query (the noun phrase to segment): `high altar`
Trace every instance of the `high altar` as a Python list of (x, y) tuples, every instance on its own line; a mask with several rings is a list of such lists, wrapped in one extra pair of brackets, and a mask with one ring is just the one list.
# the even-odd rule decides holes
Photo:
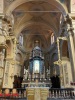
[(37, 45), (32, 51), (30, 58), (29, 67), (27, 71), (26, 69), (26, 72), (24, 68), (24, 75), (22, 86), (24, 88), (26, 88), (26, 93), (28, 100), (47, 100), (47, 98), (49, 95), (49, 89), (51, 86), (51, 82), (49, 78), (46, 78), (45, 73), (44, 58), (42, 51)]
[(26, 90), (27, 95), (27, 99), (30, 100), (47, 100), (47, 99), (49, 96), (49, 88), (47, 87), (42, 88), (44, 87), (28, 87)]

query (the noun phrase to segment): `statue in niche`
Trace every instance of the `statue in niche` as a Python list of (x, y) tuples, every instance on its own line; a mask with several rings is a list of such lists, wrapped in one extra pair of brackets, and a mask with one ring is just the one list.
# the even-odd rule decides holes
[(28, 77), (28, 69), (24, 69), (24, 79), (27, 79)]
[(50, 74), (50, 70), (48, 68), (46, 71), (47, 75), (47, 79), (48, 78)]

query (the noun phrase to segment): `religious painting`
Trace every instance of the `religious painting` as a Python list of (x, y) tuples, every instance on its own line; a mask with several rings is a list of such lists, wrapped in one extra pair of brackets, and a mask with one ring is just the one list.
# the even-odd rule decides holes
[(39, 73), (40, 63), (40, 61), (38, 60), (34, 60), (33, 64), (33, 68), (34, 72), (33, 70), (34, 73)]

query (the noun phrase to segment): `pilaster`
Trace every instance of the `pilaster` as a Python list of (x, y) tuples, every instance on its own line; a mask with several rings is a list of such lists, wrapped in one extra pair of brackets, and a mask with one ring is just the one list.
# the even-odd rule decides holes
[(72, 22), (74, 30), (73, 29), (74, 37), (73, 36), (74, 39), (74, 49), (75, 47), (75, 20), (72, 20)]
[(69, 27), (68, 28), (67, 32), (68, 30), (68, 47), (70, 55), (70, 58), (72, 69), (73, 81), (75, 81), (75, 53), (74, 44), (73, 37), (72, 32), (73, 34), (73, 28)]

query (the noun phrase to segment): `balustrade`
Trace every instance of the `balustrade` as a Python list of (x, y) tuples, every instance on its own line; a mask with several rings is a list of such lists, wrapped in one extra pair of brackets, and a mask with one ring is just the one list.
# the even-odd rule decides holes
[[(55, 89), (51, 88), (53, 89), (49, 89), (49, 95), (47, 100), (52, 100), (53, 99), (60, 100), (67, 99), (65, 100), (70, 100), (74, 99), (75, 100), (75, 89), (73, 88), (67, 88), (59, 89)], [(16, 99), (14, 100), (27, 100), (27, 98), (26, 89), (20, 88), (18, 89), (17, 89), (19, 96), (17, 97), (11, 97), (13, 96), (7, 97), (2, 96), (4, 97), (0, 97), (0, 100), (6, 100), (4, 99), (12, 100)], [(5, 89), (2, 89), (2, 93), (4, 96), (4, 93)], [(10, 90), (10, 94), (12, 94), (12, 89), (8, 89)], [(43, 95), (42, 94), (42, 96), (43, 96)]]
[(75, 95), (74, 90), (73, 88), (68, 88), (66, 89), (50, 89), (49, 92), (49, 98), (48, 99), (54, 98), (61, 99), (75, 99)]

